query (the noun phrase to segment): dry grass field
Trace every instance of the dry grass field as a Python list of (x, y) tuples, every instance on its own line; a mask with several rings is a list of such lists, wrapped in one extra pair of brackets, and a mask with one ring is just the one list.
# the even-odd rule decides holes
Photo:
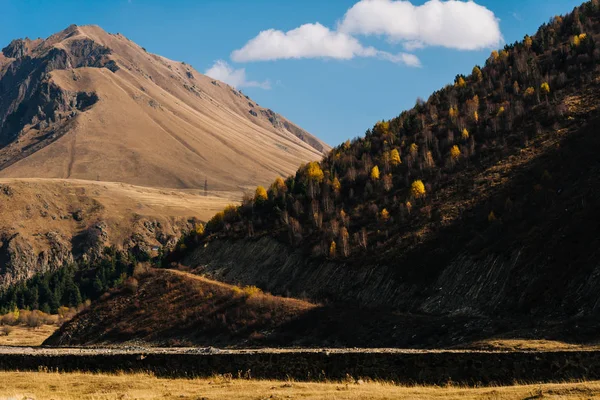
[(98, 375), (77, 373), (63, 374), (40, 372), (36, 373), (0, 372), (0, 399), (22, 399), (26, 398), (63, 400), (88, 399), (100, 400), (109, 399), (165, 399), (214, 400), (218, 399), (239, 400), (280, 399), (329, 400), (438, 399), (459, 399), (463, 400), (478, 399), (510, 400), (515, 399), (585, 399), (600, 398), (600, 382), (522, 385), (503, 387), (470, 388), (460, 387), (413, 387), (397, 386), (391, 383), (365, 382), (300, 383), (296, 382), (243, 380), (216, 377), (207, 379), (163, 379), (145, 374)]
[[(14, 326), (0, 326), (0, 346), (40, 346), (58, 327), (55, 325), (43, 325), (36, 328), (32, 328), (20, 325)], [(3, 332), (5, 328), (7, 332)]]

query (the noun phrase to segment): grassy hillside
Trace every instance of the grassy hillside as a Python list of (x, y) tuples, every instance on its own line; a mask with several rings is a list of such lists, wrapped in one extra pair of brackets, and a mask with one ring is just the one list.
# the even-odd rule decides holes
[(239, 287), (224, 284), (181, 272), (160, 270), (149, 270), (128, 281), (124, 288), (106, 294), (89, 308), (57, 331), (46, 343), (54, 345), (83, 345), (126, 342), (143, 342), (148, 344), (176, 346), (201, 345), (258, 344), (273, 336), (279, 327), (314, 308), (313, 304), (299, 300), (282, 298), (265, 294), (255, 287)]

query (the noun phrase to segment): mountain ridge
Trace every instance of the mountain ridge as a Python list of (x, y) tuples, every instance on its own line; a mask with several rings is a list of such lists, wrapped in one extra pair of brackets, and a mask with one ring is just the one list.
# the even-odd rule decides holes
[[(260, 106), (236, 89), (200, 74), (188, 65), (148, 53), (143, 48), (119, 34), (108, 34), (95, 25), (72, 26), (44, 40), (15, 40), (3, 49), (4, 60), (0, 62), (0, 88), (4, 88), (4, 101), (0, 102), (0, 144), (0, 177), (71, 178), (116, 181), (146, 186), (192, 188), (202, 188), (206, 179), (215, 190), (238, 190), (290, 172), (302, 163), (319, 157), (328, 146), (281, 116)], [(98, 158), (105, 159), (99, 166)]]

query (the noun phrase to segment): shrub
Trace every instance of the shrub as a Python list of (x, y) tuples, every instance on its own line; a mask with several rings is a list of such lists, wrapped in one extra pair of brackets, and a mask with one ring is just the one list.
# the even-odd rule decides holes
[(128, 277), (124, 284), (126, 290), (131, 293), (136, 293), (138, 289), (139, 285), (139, 283), (137, 279), (133, 277)]
[(4, 326), (0, 329), (1, 336), (8, 336), (11, 334), (14, 329), (12, 326), (8, 325)]

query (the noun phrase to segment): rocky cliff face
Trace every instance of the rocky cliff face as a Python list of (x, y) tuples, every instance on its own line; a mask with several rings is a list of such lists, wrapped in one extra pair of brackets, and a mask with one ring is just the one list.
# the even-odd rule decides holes
[[(55, 47), (50, 44), (58, 40), (63, 40), (77, 33), (77, 26), (71, 26), (58, 37), (51, 37), (47, 41), (23, 39), (15, 40), (2, 50), (6, 65), (0, 68), (0, 148), (12, 143), (14, 148), (4, 149), (3, 156), (0, 160), (0, 169), (5, 168), (57, 139), (65, 132), (64, 128), (79, 112), (84, 111), (98, 101), (98, 96), (92, 92), (72, 92), (62, 89), (51, 80), (50, 73), (55, 70), (73, 69), (82, 67), (107, 68), (113, 71), (118, 70), (118, 66), (109, 58), (111, 50), (87, 38), (70, 41), (68, 47)], [(28, 145), (24, 147), (18, 145), (20, 136), (27, 136)]]
[(48, 246), (47, 250), (37, 253), (29, 241), (21, 235), (17, 233), (9, 237), (7, 233), (3, 233), (0, 237), (0, 290), (32, 277), (38, 273), (48, 272), (55, 269), (60, 266), (73, 264), (75, 260), (71, 251), (71, 247), (68, 239), (55, 232), (49, 232), (44, 239), (48, 241)]
[[(62, 267), (76, 263), (84, 264), (93, 262), (102, 258), (105, 247), (118, 242), (118, 238), (110, 237), (107, 223), (99, 222), (90, 226), (77, 235), (73, 237), (53, 231), (42, 234), (34, 241), (23, 235), (16, 233), (11, 236), (7, 231), (0, 234), (0, 290), (31, 278), (38, 274), (56, 270)], [(175, 247), (178, 235), (193, 228), (191, 224), (183, 222), (175, 226), (163, 229), (159, 221), (146, 220), (137, 225), (134, 233), (117, 246), (121, 250), (138, 255), (145, 254), (150, 255), (154, 254), (153, 248), (162, 248), (166, 251)]]
[(167, 251), (173, 248), (182, 234), (194, 228), (195, 218), (186, 216), (193, 197), (183, 199), (181, 209), (165, 195), (156, 197), (154, 201), (167, 203), (168, 207), (166, 211), (155, 205), (147, 208), (139, 203), (142, 197), (161, 192), (145, 188), (129, 187), (123, 188), (121, 184), (76, 182), (62, 181), (10, 180), (0, 182), (0, 291), (6, 287), (27, 279), (39, 273), (50, 271), (75, 263), (82, 265), (103, 257), (105, 246), (114, 246), (118, 249), (138, 255), (157, 255), (157, 248)]
[[(426, 280), (399, 273), (399, 266), (394, 264), (354, 265), (308, 258), (301, 252), (268, 237), (235, 241), (215, 241), (197, 250), (184, 260), (184, 264), (195, 268), (194, 272), (230, 283), (255, 285), (275, 294), (305, 297), (318, 301), (347, 302), (367, 307), (389, 307), (410, 312), (442, 315), (488, 316), (492, 317), (526, 315), (546, 316), (589, 315), (597, 312), (600, 296), (596, 289), (600, 284), (600, 264), (576, 271), (561, 280), (553, 280), (539, 271), (549, 270), (551, 266), (544, 264), (533, 266), (527, 262), (519, 250), (507, 255), (491, 254), (483, 258), (476, 258), (464, 253), (447, 262), (442, 269)], [(410, 269), (428, 268), (424, 266), (413, 265)]]

